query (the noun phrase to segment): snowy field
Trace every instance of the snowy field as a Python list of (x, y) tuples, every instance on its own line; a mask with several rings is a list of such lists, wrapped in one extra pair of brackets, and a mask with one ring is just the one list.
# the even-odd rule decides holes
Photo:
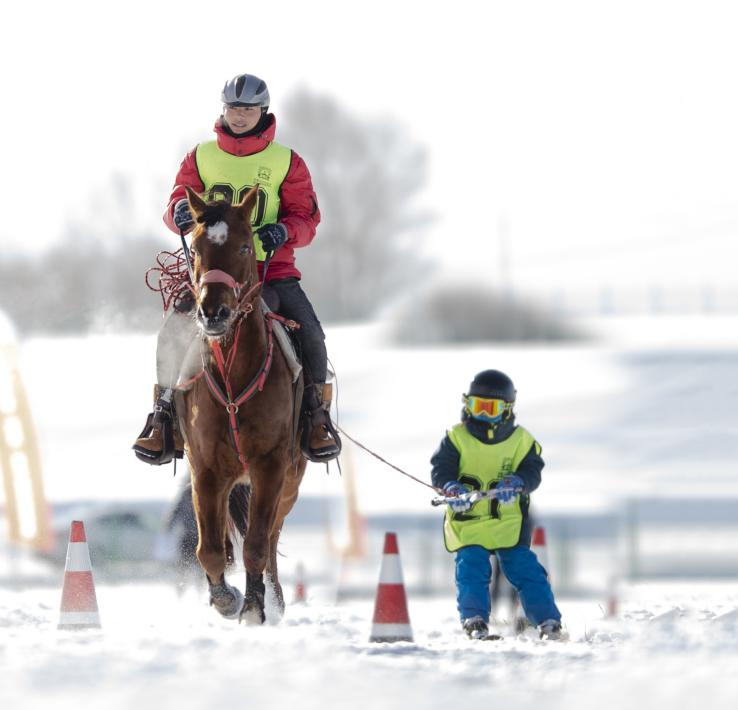
[(370, 601), (342, 605), (313, 603), (290, 605), (282, 623), (255, 629), (219, 619), (192, 591), (179, 599), (171, 588), (153, 586), (99, 587), (98, 592), (103, 631), (57, 632), (58, 592), (45, 589), (0, 594), (0, 707), (5, 709), (103, 707), (113, 710), (135, 708), (275, 707), (323, 710), (327, 708), (444, 708), (461, 703), (470, 707), (590, 709), (619, 708), (732, 709), (738, 697), (738, 586), (678, 586), (630, 588), (620, 619), (607, 621), (596, 604), (563, 600), (561, 604), (572, 640), (564, 643), (541, 642), (532, 635), (516, 635), (501, 625), (504, 640), (495, 642), (469, 642), (460, 632), (451, 599), (408, 600), (415, 643), (379, 644), (368, 642), (372, 608)]
[[(514, 708), (608, 708), (612, 707), (733, 708), (738, 700), (738, 582), (622, 586), (619, 618), (604, 619), (605, 597), (559, 599), (571, 640), (563, 644), (545, 643), (502, 627), (503, 642), (469, 642), (460, 634), (452, 593), (439, 597), (409, 597), (415, 644), (368, 644), (373, 605), (369, 596), (336, 604), (330, 590), (314, 585), (307, 605), (290, 605), (281, 624), (249, 629), (220, 619), (192, 589), (181, 598), (166, 584), (97, 585), (103, 631), (76, 633), (56, 631), (60, 587), (0, 589), (0, 708), (101, 706), (109, 708), (153, 707), (166, 703), (182, 709), (225, 704), (310, 708), (442, 708), (458, 702)], [(351, 434), (420, 478), (428, 477), (428, 459), (446, 430), (458, 419), (461, 393), (475, 372), (492, 366), (508, 371), (517, 383), (519, 420), (542, 441), (547, 466), (534, 502), (541, 513), (607, 512), (627, 497), (673, 496), (692, 508), (696, 496), (738, 498), (738, 385), (738, 349), (731, 340), (736, 318), (611, 320), (587, 324), (601, 336), (596, 341), (560, 346), (481, 346), (472, 348), (398, 349), (385, 344), (380, 326), (337, 328), (328, 331), (329, 352), (339, 374), (339, 420)], [(38, 430), (47, 495), (54, 504), (81, 500), (171, 500), (180, 486), (168, 467), (160, 470), (136, 462), (129, 449), (150, 405), (154, 337), (102, 335), (83, 339), (35, 339), (21, 344), (21, 366)], [(350, 445), (343, 460), (355, 470), (360, 511), (368, 515), (440, 514), (429, 507), (429, 491), (387, 469)], [(302, 493), (341, 500), (344, 482), (317, 465), (309, 467)], [(287, 595), (299, 545), (287, 521), (283, 549)], [(719, 554), (734, 554), (735, 524), (716, 534), (705, 531)], [(616, 560), (604, 555), (587, 563), (604, 590)], [(307, 569), (314, 574), (326, 558), (324, 532), (317, 530)], [(691, 554), (700, 554), (693, 537), (683, 541), (677, 528), (666, 543), (676, 553), (688, 541)], [(406, 569), (418, 569), (417, 548), (399, 539)], [(426, 544), (442, 547), (440, 536)], [(367, 575), (375, 584), (377, 565)]]
[[(328, 352), (338, 374), (338, 420), (350, 434), (422, 480), (429, 478), (429, 458), (448, 429), (458, 420), (462, 395), (476, 371), (493, 367), (509, 372), (518, 386), (517, 419), (540, 440), (547, 466), (535, 503), (550, 509), (603, 509), (624, 496), (694, 492), (693, 477), (698, 469), (702, 493), (737, 496), (738, 422), (738, 350), (734, 341), (738, 317), (664, 317), (653, 319), (603, 319), (583, 324), (599, 336), (596, 341), (553, 346), (481, 345), (473, 347), (395, 348), (386, 343), (382, 326), (356, 326), (327, 329)], [(87, 338), (36, 338), (21, 344), (21, 369), (38, 430), (49, 500), (171, 499), (175, 491), (170, 466), (162, 469), (140, 465), (129, 450), (150, 411), (154, 371), (155, 337), (100, 335)], [(355, 467), (363, 512), (429, 512), (428, 492), (347, 444), (344, 458)], [(304, 495), (343, 495), (339, 477), (327, 477), (323, 466), (310, 465), (301, 490)]]

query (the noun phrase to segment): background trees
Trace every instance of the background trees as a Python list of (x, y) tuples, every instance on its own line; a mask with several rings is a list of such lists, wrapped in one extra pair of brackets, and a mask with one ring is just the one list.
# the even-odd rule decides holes
[(362, 120), (348, 113), (334, 99), (303, 89), (294, 94), (287, 102), (278, 135), (305, 159), (312, 175), (322, 214), (322, 221), (315, 240), (308, 248), (297, 251), (298, 265), (303, 274), (303, 284), (322, 320), (335, 321), (365, 318), (418, 276), (429, 264), (424, 263), (414, 242), (422, 239), (422, 229), (431, 219), (429, 213), (418, 206), (417, 200), (426, 178), (427, 153), (403, 128), (385, 120)]
[[(422, 238), (421, 228), (429, 222), (429, 214), (416, 205), (426, 174), (426, 153), (405, 131), (389, 121), (362, 120), (348, 113), (332, 98), (302, 89), (290, 98), (279, 117), (278, 140), (294, 148), (304, 157), (313, 176), (323, 218), (313, 245), (296, 253), (305, 286), (323, 322), (366, 318), (426, 268), (412, 242)], [(0, 263), (0, 308), (8, 314), (21, 332), (82, 332), (90, 330), (156, 330), (161, 314), (161, 299), (144, 286), (144, 274), (161, 248), (176, 249), (179, 243), (135, 195), (157, 195), (163, 211), (175, 166), (161, 166), (162, 173), (172, 172), (151, 190), (137, 190), (139, 180), (156, 183), (152, 176), (111, 175), (90, 198), (87, 212), (68, 223), (57, 245), (40, 256), (4, 255)]]

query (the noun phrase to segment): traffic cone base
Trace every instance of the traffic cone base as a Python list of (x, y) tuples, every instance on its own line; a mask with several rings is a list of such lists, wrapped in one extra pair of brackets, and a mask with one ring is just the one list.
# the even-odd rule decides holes
[(60, 614), (60, 623), (56, 626), (60, 630), (93, 629), (97, 629), (101, 628), (98, 612), (68, 612)]
[(370, 638), (370, 642), (383, 642), (387, 643), (402, 642), (413, 642), (412, 631), (409, 624), (373, 624), (372, 631)]
[(386, 533), (384, 550), (376, 598), (370, 642), (396, 642), (401, 641), (412, 642), (413, 639), (409, 616), (396, 535), (395, 533)]

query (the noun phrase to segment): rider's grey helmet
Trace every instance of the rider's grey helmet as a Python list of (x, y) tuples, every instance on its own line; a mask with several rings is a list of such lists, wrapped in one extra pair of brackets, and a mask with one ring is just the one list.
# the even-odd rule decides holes
[(240, 74), (226, 82), (223, 88), (221, 98), (223, 103), (229, 106), (268, 107), (270, 102), (269, 92), (266, 83), (261, 79), (253, 75), (247, 74)]

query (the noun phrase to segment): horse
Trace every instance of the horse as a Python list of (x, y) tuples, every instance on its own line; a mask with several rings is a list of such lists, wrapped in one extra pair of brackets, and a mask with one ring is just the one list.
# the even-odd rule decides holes
[[(191, 469), (193, 501), (199, 536), (196, 555), (209, 583), (210, 603), (222, 616), (262, 625), (265, 620), (265, 580), (272, 587), (280, 614), (284, 612), (284, 598), (277, 571), (277, 545), (284, 520), (296, 502), (307, 461), (294, 444), (296, 433), (293, 376), (282, 350), (272, 344), (273, 320), (280, 317), (263, 309), (251, 221), (259, 187), (255, 185), (236, 206), (222, 200), (208, 203), (188, 187), (187, 196), (195, 223), (191, 241), (191, 275), (195, 301), (194, 315), (204, 340), (203, 373), (183, 395), (180, 424)], [(246, 576), (245, 595), (226, 581), (225, 571), (234, 554), (229, 534), (236, 499), (246, 506), (243, 553)], [(240, 482), (249, 485), (248, 495), (237, 495)]]

